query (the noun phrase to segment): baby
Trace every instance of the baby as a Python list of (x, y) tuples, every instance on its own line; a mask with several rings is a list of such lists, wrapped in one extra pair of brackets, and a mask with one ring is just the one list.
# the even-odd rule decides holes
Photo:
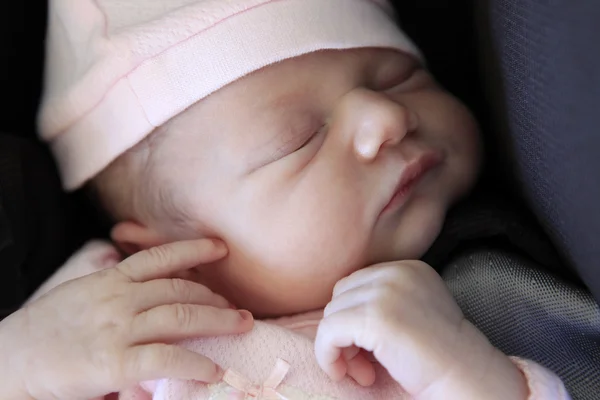
[[(209, 384), (178, 380), (150, 381), (121, 398), (192, 399), (285, 399), (500, 398), (568, 398), (558, 378), (538, 365), (499, 354), (463, 316), (434, 270), (418, 260), (438, 236), (447, 210), (473, 186), (481, 160), (477, 125), (465, 106), (439, 86), (425, 68), (421, 54), (395, 23), (390, 5), (384, 0), (51, 0), (46, 87), (40, 118), (41, 133), (54, 152), (67, 190), (86, 187), (113, 221), (112, 240), (124, 251), (131, 254), (168, 243), (213, 237), (226, 243), (227, 256), (181, 275), (258, 318), (251, 333), (194, 339), (182, 345), (213, 360), (225, 370), (220, 379)], [(67, 279), (95, 271), (91, 261), (87, 267)]]

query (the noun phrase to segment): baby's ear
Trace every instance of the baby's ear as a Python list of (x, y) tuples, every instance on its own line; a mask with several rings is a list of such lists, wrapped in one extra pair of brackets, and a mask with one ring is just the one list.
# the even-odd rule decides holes
[(166, 240), (156, 231), (139, 223), (131, 221), (118, 222), (113, 228), (111, 232), (111, 238), (120, 249), (127, 254), (131, 255), (143, 250), (166, 244)]

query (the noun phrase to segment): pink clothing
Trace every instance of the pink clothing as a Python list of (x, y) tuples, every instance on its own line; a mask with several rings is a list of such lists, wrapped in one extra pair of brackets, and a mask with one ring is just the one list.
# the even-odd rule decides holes
[[(256, 321), (254, 330), (247, 334), (230, 337), (199, 339), (188, 341), (182, 345), (209, 357), (227, 370), (221, 383), (211, 385), (167, 379), (156, 383), (149, 393), (138, 388), (121, 393), (118, 400), (236, 400), (251, 399), (274, 400), (354, 400), (411, 399), (392, 378), (385, 369), (375, 362), (377, 379), (373, 386), (367, 388), (359, 386), (349, 377), (338, 383), (332, 382), (319, 367), (314, 356), (313, 342), (322, 313), (317, 313), (269, 321)], [(529, 400), (566, 400), (570, 399), (561, 381), (551, 372), (535, 363), (515, 358), (511, 358), (526, 376), (530, 390)]]
[[(339, 383), (333, 383), (321, 370), (314, 355), (313, 340), (322, 313), (317, 313), (294, 318), (271, 321), (256, 321), (254, 330), (247, 334), (232, 336), (191, 340), (183, 343), (184, 346), (208, 357), (226, 369), (223, 380), (220, 384), (207, 385), (199, 383), (173, 380), (162, 380), (157, 383), (151, 398), (148, 394), (147, 399), (162, 400), (178, 399), (211, 400), (221, 400), (254, 398), (268, 400), (302, 400), (315, 399), (324, 400), (345, 399), (349, 400), (388, 399), (407, 399), (399, 386), (381, 366), (377, 366), (377, 383), (373, 387), (363, 388), (348, 378)], [(140, 399), (122, 392), (120, 400)]]
[[(217, 384), (208, 385), (196, 382), (168, 379), (144, 384), (119, 394), (119, 400), (243, 400), (247, 399), (266, 400), (354, 400), (409, 399), (398, 384), (392, 379), (385, 369), (374, 361), (377, 376), (376, 383), (370, 387), (361, 387), (348, 377), (338, 383), (331, 381), (318, 365), (314, 353), (314, 340), (322, 311), (274, 320), (256, 321), (254, 329), (247, 334), (209, 338), (200, 338), (183, 342), (182, 346), (207, 356), (225, 369), (223, 380)], [(48, 282), (36, 296), (69, 279), (73, 279), (108, 267), (116, 263), (114, 247), (103, 243), (94, 241), (75, 254)], [(570, 398), (559, 378), (547, 369), (532, 362), (511, 357), (527, 379), (530, 390), (529, 400), (566, 400)]]
[(280, 61), (320, 50), (337, 50), (369, 47), (394, 49), (419, 56), (418, 50), (396, 24), (388, 0), (75, 0), (50, 0), (45, 87), (39, 118), (39, 129), (43, 139), (49, 142), (54, 152), (66, 189), (76, 189), (95, 176), (119, 156), (141, 141), (156, 128), (215, 91), (250, 73)]

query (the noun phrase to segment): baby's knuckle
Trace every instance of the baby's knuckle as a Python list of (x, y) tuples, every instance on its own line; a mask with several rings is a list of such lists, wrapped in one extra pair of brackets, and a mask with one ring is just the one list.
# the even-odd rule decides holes
[(173, 308), (174, 315), (177, 326), (181, 328), (187, 328), (192, 326), (194, 319), (194, 315), (190, 307), (186, 305), (182, 304), (175, 304)]
[(349, 277), (345, 277), (341, 279), (334, 285), (333, 292), (335, 293), (339, 292), (345, 285), (346, 282), (348, 281)]
[(132, 352), (123, 362), (120, 366), (116, 371), (120, 371), (122, 378), (127, 379), (139, 376), (143, 366), (149, 366), (149, 362), (151, 361), (147, 355), (144, 355), (140, 352)]
[(418, 260), (406, 260), (401, 263), (401, 268), (408, 273), (416, 277), (426, 275), (432, 272), (436, 273), (435, 272), (432, 267), (428, 264), (422, 261)]
[(373, 287), (371, 296), (370, 297), (370, 303), (374, 305), (383, 305), (387, 303), (393, 299), (399, 297), (399, 290), (397, 286), (393, 280), (387, 279), (388, 280), (383, 280)]
[(177, 294), (183, 297), (184, 298), (189, 298), (191, 294), (191, 291), (188, 282), (182, 279), (176, 278), (175, 279), (171, 279), (170, 282), (172, 292)]
[(121, 367), (122, 375), (127, 378), (136, 378), (141, 375), (142, 371), (149, 370), (154, 370), (164, 364), (159, 348), (155, 347), (147, 347), (144, 349), (140, 349), (137, 351), (130, 351), (127, 357)]
[(334, 319), (328, 318), (324, 318), (320, 323), (318, 327), (318, 332), (317, 336), (320, 337), (325, 337), (331, 333), (336, 331), (337, 323)]
[(367, 320), (372, 321), (380, 321), (386, 318), (385, 312), (385, 308), (383, 302), (378, 297), (377, 299), (366, 304), (364, 308), (364, 316)]
[(402, 287), (407, 287), (416, 286), (421, 284), (423, 280), (424, 271), (421, 265), (417, 265), (411, 262), (401, 262), (403, 263), (398, 263), (394, 269), (394, 272), (391, 272), (391, 278), (396, 285)]
[(389, 283), (394, 283), (400, 280), (404, 279), (405, 273), (397, 264), (390, 264), (381, 268), (377, 281), (382, 284)]
[(365, 304), (364, 309), (365, 316), (371, 320), (382, 321), (388, 320), (392, 314), (395, 314), (398, 308), (398, 304), (402, 303), (402, 296), (398, 294), (398, 289), (390, 285), (378, 289), (371, 299)]
[(397, 272), (390, 272), (390, 274), (389, 279), (387, 279), (381, 282), (379, 287), (382, 294), (383, 295), (388, 295), (389, 293), (394, 292), (398, 290), (398, 283), (400, 278), (402, 278), (402, 274)]
[(155, 247), (145, 250), (149, 262), (155, 265), (166, 266), (172, 264), (172, 254), (167, 248), (163, 246), (158, 246), (160, 247)]
[(150, 364), (156, 366), (156, 368), (164, 367), (165, 371), (169, 369), (176, 365), (178, 361), (178, 354), (175, 346), (164, 345), (157, 348), (152, 353), (153, 357), (152, 358), (154, 364)]

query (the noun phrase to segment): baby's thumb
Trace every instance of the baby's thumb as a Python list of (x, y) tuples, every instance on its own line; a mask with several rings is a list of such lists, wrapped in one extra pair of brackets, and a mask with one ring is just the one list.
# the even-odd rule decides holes
[(356, 381), (360, 386), (367, 387), (373, 385), (376, 378), (375, 370), (373, 365), (367, 357), (364, 351), (355, 347), (345, 349), (343, 355), (346, 360), (347, 368), (347, 375)]

